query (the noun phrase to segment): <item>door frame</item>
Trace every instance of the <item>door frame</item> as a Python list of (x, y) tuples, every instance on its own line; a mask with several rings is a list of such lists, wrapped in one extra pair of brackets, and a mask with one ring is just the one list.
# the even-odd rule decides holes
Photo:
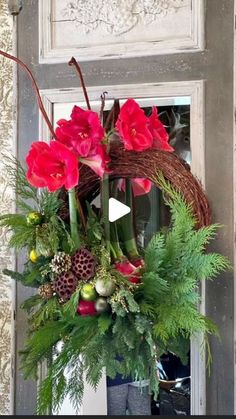
[[(190, 97), (190, 139), (192, 159), (191, 168), (191, 172), (198, 178), (204, 189), (205, 183), (205, 132), (204, 128), (205, 124), (204, 115), (204, 80), (197, 80), (191, 81), (159, 83), (144, 83), (117, 85), (92, 86), (87, 88), (91, 105), (100, 103), (100, 94), (105, 91), (108, 92), (107, 100), (112, 100), (116, 98), (126, 99), (130, 97), (135, 99), (150, 98), (160, 98), (160, 103), (175, 97)], [(203, 340), (203, 336), (199, 335), (196, 338), (191, 340), (191, 415), (206, 415), (206, 383), (205, 352), (202, 348)], [(66, 89), (42, 89), (40, 92), (45, 108), (49, 117), (53, 121), (53, 110), (54, 104), (58, 104), (69, 103), (73, 104), (77, 103), (81, 106), (86, 106), (83, 94), (82, 89), (78, 88)], [(46, 141), (50, 139), (50, 133), (41, 115), (39, 115), (39, 137)], [(204, 280), (199, 284), (199, 289), (201, 297), (201, 302), (199, 306), (199, 311), (205, 315), (205, 282)]]

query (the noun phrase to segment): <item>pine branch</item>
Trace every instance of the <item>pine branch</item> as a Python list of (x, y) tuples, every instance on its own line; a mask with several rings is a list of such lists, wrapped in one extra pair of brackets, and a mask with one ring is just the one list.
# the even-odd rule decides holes
[(63, 315), (65, 319), (74, 318), (77, 316), (76, 310), (78, 305), (80, 292), (81, 287), (78, 287), (74, 293), (72, 295), (68, 302), (65, 303), (62, 308), (62, 315)]
[(48, 191), (47, 189), (44, 189), (40, 195), (39, 202), (39, 211), (43, 214), (44, 214), (46, 220), (48, 221), (52, 218), (51, 217), (56, 215), (61, 206), (63, 202), (59, 197), (60, 191), (57, 191), (53, 193)]
[(46, 255), (46, 256), (54, 254), (61, 249), (65, 249), (71, 252), (73, 248), (73, 243), (71, 237), (66, 229), (64, 222), (55, 214), (50, 217), (48, 221), (36, 227), (36, 241), (35, 245), (36, 251), (40, 254)]
[(218, 228), (223, 227), (219, 224), (215, 223), (208, 226), (203, 227), (198, 230), (193, 232), (192, 234), (188, 236), (188, 242), (187, 240), (188, 245), (188, 249), (191, 253), (191, 251), (198, 252), (204, 252), (208, 243), (216, 237), (217, 231)]
[(25, 216), (24, 216), (20, 214), (5, 214), (0, 216), (0, 225), (4, 227), (6, 227), (10, 229), (14, 229), (18, 227), (26, 227), (27, 229), (27, 224)]
[(38, 363), (42, 361), (47, 355), (55, 344), (62, 339), (62, 337), (66, 332), (65, 323), (58, 321), (50, 321), (39, 329), (32, 333), (27, 342), (24, 351), (21, 352), (22, 356), (21, 363), (21, 368), (24, 372), (24, 378), (34, 377), (37, 373), (37, 367)]
[(25, 310), (26, 310), (28, 314), (30, 314), (34, 308), (38, 306), (41, 302), (42, 304), (42, 298), (37, 294), (30, 297), (22, 303), (20, 307)]
[(67, 385), (67, 392), (68, 394), (73, 407), (74, 407), (76, 414), (79, 414), (79, 410), (81, 406), (84, 389), (83, 374), (83, 364), (81, 360), (75, 359), (73, 363), (72, 362), (73, 367), (70, 371), (69, 378)]
[(37, 189), (30, 185), (27, 180), (25, 170), (22, 166), (20, 162), (13, 156), (3, 155), (3, 158), (5, 162), (5, 169), (9, 179), (8, 185), (15, 191), (16, 197), (16, 203), (22, 203), (22, 200), (28, 200), (33, 201), (34, 205), (38, 208), (39, 201)]
[(20, 281), (22, 281), (23, 284), (24, 282), (23, 283), (24, 279), (24, 275), (18, 272), (12, 270), (6, 269), (2, 270), (3, 274), (8, 276), (15, 280)]
[(180, 334), (176, 339), (170, 339), (167, 344), (168, 350), (173, 353), (178, 357), (180, 358), (183, 365), (187, 365), (188, 361), (188, 356), (190, 349), (190, 340)]
[[(40, 257), (36, 265), (29, 262), (27, 263), (23, 273), (19, 273), (19, 272), (7, 269), (3, 269), (3, 274), (9, 276), (13, 279), (21, 282), (24, 286), (37, 287), (42, 284), (44, 280), (41, 276), (40, 266), (41, 268)], [(45, 260), (44, 258), (43, 262), (45, 266)]]
[[(37, 407), (36, 414), (39, 415), (43, 415), (48, 414), (48, 410), (53, 406), (53, 395), (54, 397), (53, 390), (53, 377), (49, 374), (43, 381), (40, 385), (37, 395)], [(61, 398), (61, 402), (63, 402), (63, 393), (62, 391)]]
[(38, 310), (34, 312), (31, 316), (29, 320), (30, 325), (33, 330), (37, 330), (42, 326), (46, 324), (50, 321), (56, 321), (60, 319), (60, 306), (57, 298), (53, 297), (55, 298), (52, 298), (47, 301), (41, 300), (42, 303)]
[(215, 277), (220, 273), (227, 270), (232, 269), (232, 267), (230, 263), (227, 258), (220, 254), (214, 253), (209, 253), (205, 255), (201, 255), (201, 261), (200, 259), (201, 265), (200, 264), (199, 269), (198, 273), (200, 278), (207, 279), (211, 279)]
[[(150, 272), (150, 271), (154, 272), (158, 271), (160, 264), (161, 264), (166, 251), (165, 246), (165, 238), (161, 233), (153, 235), (145, 250), (145, 266), (147, 271)], [(158, 255), (158, 258), (155, 257)]]
[(14, 248), (18, 250), (22, 249), (26, 247), (33, 249), (35, 246), (36, 235), (35, 228), (34, 226), (26, 226), (22, 225), (15, 228), (14, 227), (13, 233), (8, 243), (8, 246)]
[(98, 319), (98, 327), (101, 334), (105, 334), (108, 330), (111, 325), (112, 321), (112, 320), (111, 316), (107, 313), (104, 313), (100, 315)]

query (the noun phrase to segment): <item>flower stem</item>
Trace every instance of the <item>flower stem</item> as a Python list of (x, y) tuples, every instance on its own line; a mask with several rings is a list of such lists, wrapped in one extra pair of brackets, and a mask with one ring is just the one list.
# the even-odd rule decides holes
[(73, 188), (68, 191), (69, 199), (69, 208), (70, 220), (70, 224), (71, 236), (74, 243), (76, 249), (78, 249), (80, 246), (80, 241), (78, 229), (77, 207), (76, 196), (75, 192), (75, 188)]
[(114, 222), (110, 224), (110, 236), (111, 244), (113, 251), (113, 258), (116, 260), (120, 260), (124, 255), (120, 246), (118, 235), (116, 222)]
[(101, 182), (101, 200), (102, 216), (104, 229), (105, 241), (107, 249), (110, 253), (110, 232), (109, 211), (109, 174), (105, 173)]
[(133, 197), (131, 179), (126, 179), (125, 182), (126, 186), (125, 191), (126, 189), (126, 199), (125, 201), (126, 205), (130, 207), (131, 209), (130, 213), (129, 213), (121, 219), (121, 226), (124, 245), (128, 255), (131, 259), (138, 257), (139, 255), (137, 247), (134, 228), (133, 219)]

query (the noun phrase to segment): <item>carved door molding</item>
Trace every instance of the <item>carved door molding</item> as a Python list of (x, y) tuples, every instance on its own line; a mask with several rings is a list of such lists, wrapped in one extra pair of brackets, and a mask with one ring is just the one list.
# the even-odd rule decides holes
[(104, 0), (39, 0), (39, 47), (41, 63), (66, 62), (74, 55), (79, 56), (81, 61), (134, 57), (181, 52), (199, 51), (204, 48), (204, 5), (203, 0), (114, 0), (110, 1)]

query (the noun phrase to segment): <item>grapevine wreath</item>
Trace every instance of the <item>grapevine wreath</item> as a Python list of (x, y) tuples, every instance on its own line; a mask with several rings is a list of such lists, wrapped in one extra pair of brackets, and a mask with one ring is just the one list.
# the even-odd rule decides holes
[[(28, 313), (29, 323), (27, 340), (21, 354), (21, 367), (26, 378), (37, 378), (39, 364), (46, 360), (48, 365), (46, 378), (40, 383), (37, 404), (37, 414), (43, 414), (52, 409), (56, 412), (67, 395), (75, 408), (79, 408), (83, 395), (84, 379), (96, 389), (105, 367), (107, 376), (114, 378), (117, 373), (138, 380), (149, 379), (150, 392), (156, 397), (158, 393), (157, 359), (169, 350), (186, 361), (186, 341), (201, 333), (207, 338), (208, 334), (217, 334), (217, 329), (213, 322), (199, 312), (199, 280), (213, 278), (230, 266), (228, 260), (221, 254), (206, 252), (207, 243), (214, 238), (219, 225), (210, 223), (210, 211), (208, 201), (199, 182), (191, 173), (188, 166), (174, 154), (168, 140), (168, 132), (159, 117), (157, 108), (153, 107), (151, 114), (146, 116), (135, 100), (130, 98), (120, 108), (117, 99), (105, 122), (103, 118), (105, 94), (101, 95), (101, 116), (92, 110), (79, 65), (73, 57), (70, 63), (78, 70), (88, 109), (74, 106), (69, 120), (61, 119), (54, 130), (46, 114), (32, 73), (19, 59), (1, 51), (2, 55), (15, 61), (25, 69), (30, 76), (37, 95), (39, 107), (51, 132), (51, 142), (33, 141), (23, 164), (11, 156), (5, 157), (8, 172), (16, 192), (18, 213), (1, 215), (1, 226), (11, 231), (9, 245), (17, 251), (26, 250), (28, 256), (21, 271), (3, 271), (8, 275), (36, 291), (21, 305)], [(137, 245), (132, 212), (135, 195), (148, 193), (153, 186), (159, 187), (170, 213), (169, 227), (154, 234), (144, 250)], [(117, 197), (122, 190), (125, 202), (132, 209), (120, 223), (108, 221), (108, 202), (110, 196)], [(94, 199), (101, 195), (101, 208), (94, 206)]]

